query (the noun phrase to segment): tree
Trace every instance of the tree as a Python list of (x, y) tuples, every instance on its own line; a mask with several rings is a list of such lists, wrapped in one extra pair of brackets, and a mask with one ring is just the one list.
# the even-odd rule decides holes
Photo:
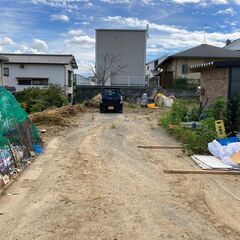
[(99, 85), (105, 86), (106, 81), (121, 71), (126, 66), (122, 66), (119, 64), (120, 60), (119, 57), (106, 53), (108, 54), (106, 54), (102, 56), (102, 60), (97, 69), (95, 67), (91, 66), (90, 70), (92, 73), (94, 77), (96, 85), (97, 84), (101, 84)]

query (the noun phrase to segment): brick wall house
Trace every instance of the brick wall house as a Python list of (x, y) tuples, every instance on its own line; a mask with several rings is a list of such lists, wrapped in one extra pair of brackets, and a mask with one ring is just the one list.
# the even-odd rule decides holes
[(211, 104), (216, 97), (223, 97), (226, 101), (230, 98), (239, 93), (240, 93), (240, 61), (215, 61), (217, 62), (212, 62), (199, 65), (192, 66), (190, 69), (191, 72), (199, 72), (201, 75), (200, 80), (201, 88), (200, 95), (200, 99), (203, 104), (208, 101), (208, 104)]
[(161, 74), (164, 74), (164, 72), (172, 73), (172, 79), (179, 79), (183, 78), (199, 80), (200, 78), (200, 72), (195, 72), (189, 71), (189, 68), (194, 65), (199, 65), (214, 61), (225, 61), (240, 60), (240, 52), (221, 48), (219, 47), (213, 46), (206, 44), (202, 44), (200, 45), (175, 54), (169, 56), (162, 61), (157, 67), (158, 70), (161, 71)]

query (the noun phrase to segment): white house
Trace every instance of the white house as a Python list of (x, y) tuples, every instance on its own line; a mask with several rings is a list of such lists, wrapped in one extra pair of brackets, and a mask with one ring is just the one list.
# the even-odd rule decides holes
[(4, 84), (4, 63), (8, 62), (8, 59), (6, 57), (0, 56), (0, 86), (3, 86)]
[(74, 69), (78, 69), (76, 61), (73, 55), (42, 54), (0, 54), (0, 57), (4, 57), (8, 59), (8, 62), (4, 64), (3, 73), (4, 71), (4, 76), (3, 81), (5, 86), (11, 87), (15, 87), (16, 91), (20, 91), (26, 88), (33, 87), (37, 87), (44, 88), (51, 84), (59, 84), (64, 90), (70, 102), (73, 96), (73, 75)]
[(226, 42), (226, 46), (224, 48), (231, 50), (240, 51), (240, 38), (238, 39), (237, 39), (233, 41), (232, 41), (228, 39)]
[(147, 29), (140, 30), (132, 29), (96, 29), (96, 54), (95, 58), (96, 64), (96, 73), (103, 69), (105, 64), (104, 60), (104, 56), (109, 55), (113, 57), (115, 67), (118, 66), (121, 70), (117, 72), (112, 76), (108, 80), (106, 84), (116, 86), (141, 85), (145, 85), (145, 80), (146, 70), (145, 72), (146, 53)]
[(150, 79), (151, 78), (159, 74), (159, 70), (158, 72), (157, 68), (159, 65), (160, 64), (167, 59), (168, 55), (163, 55), (165, 56), (162, 56), (158, 58), (148, 62), (147, 64), (146, 62), (146, 77), (147, 75)]

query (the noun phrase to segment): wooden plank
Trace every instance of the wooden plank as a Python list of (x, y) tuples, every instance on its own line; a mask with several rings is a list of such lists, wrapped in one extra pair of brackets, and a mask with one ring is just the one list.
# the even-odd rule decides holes
[(175, 146), (171, 145), (173, 146), (169, 145), (159, 145), (153, 146), (149, 145), (151, 146), (137, 146), (138, 148), (149, 149), (181, 149), (184, 147), (180, 146)]
[(221, 170), (223, 171), (217, 170), (187, 170), (175, 169), (171, 169), (169, 170), (163, 170), (164, 173), (173, 174), (211, 174), (228, 175), (240, 175), (240, 171), (226, 170), (227, 171)]

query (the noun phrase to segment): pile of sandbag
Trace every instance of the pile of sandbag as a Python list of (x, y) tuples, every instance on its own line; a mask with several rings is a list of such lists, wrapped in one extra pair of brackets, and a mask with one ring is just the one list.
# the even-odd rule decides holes
[(161, 93), (158, 93), (155, 98), (155, 103), (159, 106), (168, 107), (172, 107), (173, 103), (176, 98), (174, 96), (170, 96), (168, 97)]

